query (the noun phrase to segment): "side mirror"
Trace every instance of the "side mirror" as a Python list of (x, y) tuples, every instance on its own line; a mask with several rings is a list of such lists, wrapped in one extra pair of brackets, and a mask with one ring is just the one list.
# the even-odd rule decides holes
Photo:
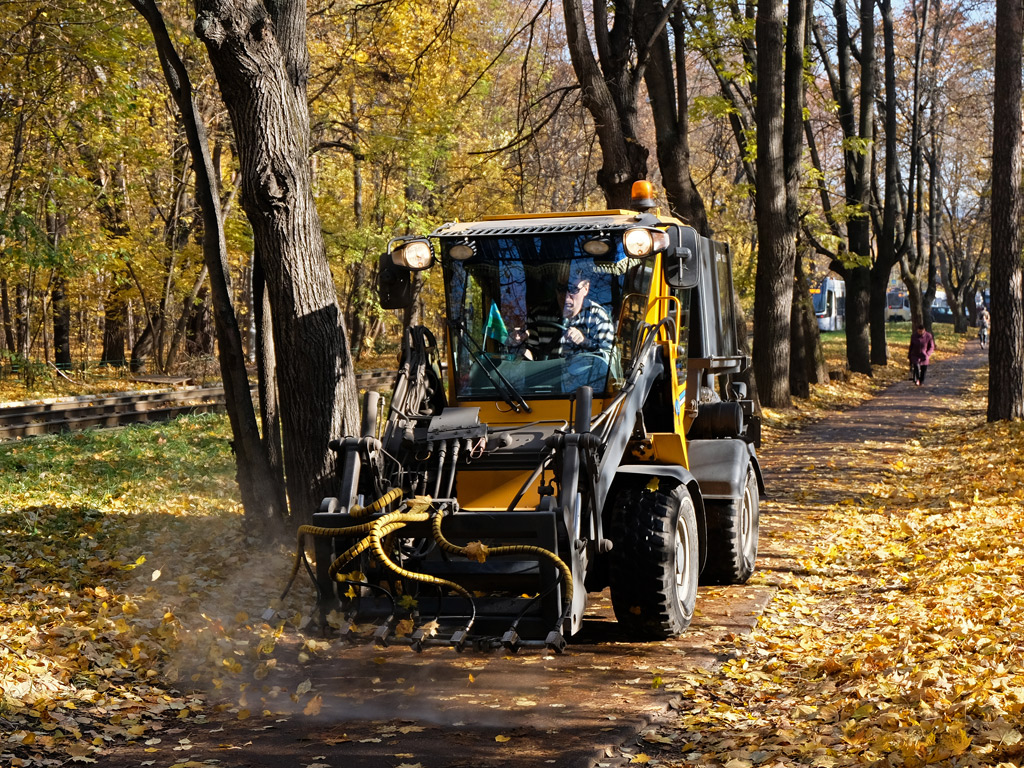
[(378, 269), (377, 284), (380, 304), (383, 309), (387, 310), (404, 309), (411, 306), (413, 298), (412, 283), (412, 271), (395, 265), (390, 253), (386, 252), (380, 256)]
[(698, 254), (698, 243), (696, 231), (690, 227), (673, 227), (669, 230), (672, 246), (663, 253), (662, 258), (663, 268), (666, 282), (673, 288), (687, 289), (697, 287), (700, 273)]

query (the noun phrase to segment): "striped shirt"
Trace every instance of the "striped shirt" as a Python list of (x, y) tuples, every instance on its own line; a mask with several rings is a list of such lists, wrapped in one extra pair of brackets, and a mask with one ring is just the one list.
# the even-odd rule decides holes
[(587, 298), (581, 311), (573, 317), (568, 319), (568, 328), (578, 328), (584, 336), (582, 343), (576, 344), (563, 337), (557, 353), (564, 358), (583, 352), (598, 353), (609, 352), (613, 346), (615, 331), (608, 312), (599, 304), (592, 303)]

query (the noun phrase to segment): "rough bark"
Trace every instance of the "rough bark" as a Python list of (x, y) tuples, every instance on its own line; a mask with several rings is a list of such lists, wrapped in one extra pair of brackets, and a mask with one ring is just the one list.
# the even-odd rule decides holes
[(126, 352), (128, 287), (121, 282), (120, 277), (116, 274), (111, 278), (116, 282), (109, 290), (104, 302), (103, 346), (102, 350), (101, 363), (107, 365), (122, 367), (127, 364)]
[(255, 331), (256, 337), (255, 352), (257, 372), (261, 427), (263, 443), (269, 459), (271, 470), (282, 485), (284, 478), (284, 461), (282, 450), (280, 407), (278, 400), (277, 377), (272, 322), (272, 310), (266, 288), (262, 266), (258, 254), (254, 252), (252, 289)]
[(2, 312), (2, 318), (5, 344), (8, 351), (14, 355), (16, 352), (16, 347), (14, 327), (14, 323), (10, 306), (8, 282), (6, 278), (0, 278), (0, 312)]
[[(166, 359), (166, 368), (173, 371), (176, 366), (183, 339), (192, 334), (194, 318), (200, 313), (204, 315), (209, 314), (197, 308), (201, 305), (205, 306), (205, 296), (204, 288), (208, 275), (208, 268), (204, 265), (196, 276), (188, 296), (183, 303), (182, 311), (169, 344)], [(203, 299), (200, 303), (200, 295), (203, 291)], [(186, 354), (191, 354), (192, 350), (188, 349)], [(210, 349), (207, 353), (212, 352), (212, 344)]]
[(581, 0), (563, 0), (563, 13), (566, 25), (567, 43), (572, 64), (581, 88), (583, 104), (592, 115), (602, 153), (602, 165), (597, 174), (597, 180), (605, 196), (608, 208), (630, 208), (632, 182), (647, 177), (648, 150), (638, 141), (638, 78), (630, 64), (633, 0), (616, 3), (613, 27), (608, 29), (608, 7), (605, 0), (597, 0), (593, 6), (594, 37), (601, 60), (599, 64), (592, 48), (587, 26), (587, 15)]
[(790, 366), (791, 316), (796, 255), (796, 241), (787, 216), (787, 191), (783, 142), (784, 129), (783, 100), (784, 7), (781, 0), (766, 0), (758, 6), (755, 30), (758, 62), (756, 118), (757, 130), (757, 186), (756, 209), (758, 241), (758, 259), (755, 284), (753, 364), (762, 405), (775, 408), (790, 406)]
[(233, 438), (238, 482), (248, 525), (258, 535), (269, 535), (283, 519), (286, 511), (282, 490), (275, 480), (257, 428), (254, 409), (250, 393), (240, 332), (231, 302), (227, 279), (227, 251), (216, 178), (203, 123), (193, 98), (190, 78), (168, 35), (163, 19), (153, 0), (131, 0), (133, 5), (146, 19), (152, 30), (168, 85), (183, 118), (196, 177), (196, 194), (203, 216), (203, 249), (204, 263), (209, 271), (218, 341), (220, 366)]
[(994, 89), (996, 95), (993, 125), (993, 159), (991, 259), (992, 263), (991, 304), (992, 325), (990, 358), (988, 421), (1024, 419), (1024, 284), (1021, 254), (1022, 172), (1021, 134), (1022, 79), (1021, 74), (1024, 39), (1024, 3), (1020, 0), (996, 0), (996, 47)]
[(64, 276), (56, 274), (51, 289), (51, 311), (53, 330), (53, 344), (54, 362), (57, 367), (67, 371), (72, 367), (71, 344), (71, 314), (70, 305), (67, 298), (67, 282)]
[[(795, 271), (794, 296), (794, 322), (798, 322), (803, 326), (800, 335), (803, 345), (800, 355), (803, 366), (802, 378), (807, 382), (809, 392), (809, 385), (823, 383), (828, 380), (828, 372), (823, 349), (821, 343), (820, 332), (810, 293), (811, 283), (805, 264), (803, 249), (798, 245)], [(794, 345), (794, 356), (797, 349)]]
[[(803, 0), (791, 0), (788, 4), (785, 52), (783, 136), (783, 156), (786, 193), (786, 225), (795, 244), (799, 235), (800, 186), (803, 148), (803, 130), (805, 102), (805, 52), (808, 42), (808, 18), (811, 4)], [(791, 393), (798, 397), (807, 397), (810, 393), (810, 384), (820, 382), (817, 361), (823, 358), (810, 292), (810, 283), (798, 249), (794, 254), (794, 293), (791, 316), (791, 348), (790, 379)]]
[(31, 337), (30, 333), (31, 325), (30, 291), (28, 286), (23, 283), (17, 283), (15, 290), (15, 330), (16, 340), (15, 345), (17, 354), (27, 362), (30, 352), (31, 346)]
[[(830, 268), (845, 279), (847, 293), (847, 321), (846, 334), (848, 363), (851, 371), (871, 374), (869, 329), (871, 242), (871, 175), (874, 135), (873, 111), (876, 88), (873, 3), (861, 2), (860, 23), (861, 40), (858, 48), (850, 31), (846, 0), (833, 0), (835, 26), (835, 61), (833, 67), (832, 52), (819, 29), (815, 28), (815, 41), (827, 74), (832, 93), (837, 105), (837, 115), (844, 139), (844, 192), (848, 219), (846, 223), (845, 246), (831, 256)], [(842, 234), (831, 207), (825, 202), (826, 215), (835, 234)], [(860, 65), (860, 81), (856, 81), (852, 65), (856, 49)], [(826, 188), (818, 186), (824, 200), (828, 195)], [(821, 169), (819, 160), (814, 165)]]
[[(635, 43), (642, 57), (646, 55), (645, 80), (655, 127), (656, 155), (670, 210), (706, 236), (711, 234), (704, 203), (691, 175), (688, 112), (689, 105), (686, 66), (685, 31), (678, 3), (670, 15), (660, 0), (640, 0), (638, 4)], [(667, 33), (668, 22), (673, 27), (672, 47)]]
[(357, 431), (359, 423), (354, 376), (342, 314), (338, 305), (313, 195), (309, 151), (309, 119), (306, 97), (309, 64), (306, 46), (306, 3), (289, 0), (267, 5), (251, 0), (198, 0), (195, 32), (206, 45), (232, 123), (241, 171), (241, 201), (252, 228), (255, 245), (264, 269), (272, 313), (288, 492), (294, 520), (308, 520), (322, 498), (333, 491), (334, 454), (327, 446), (331, 439)]

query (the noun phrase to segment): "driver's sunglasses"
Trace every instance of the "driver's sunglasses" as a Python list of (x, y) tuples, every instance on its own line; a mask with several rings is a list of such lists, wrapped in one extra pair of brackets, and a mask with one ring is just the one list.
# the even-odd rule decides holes
[(566, 284), (562, 284), (557, 286), (557, 291), (562, 294), (576, 295), (582, 289), (582, 285), (578, 284), (571, 287)]

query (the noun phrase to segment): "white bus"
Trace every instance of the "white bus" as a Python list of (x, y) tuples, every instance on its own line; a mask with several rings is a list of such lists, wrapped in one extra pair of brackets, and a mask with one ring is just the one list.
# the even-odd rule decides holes
[(845, 306), (846, 298), (845, 283), (842, 279), (831, 277), (825, 277), (818, 286), (811, 289), (811, 295), (819, 329), (823, 331), (837, 331), (845, 328)]
[(887, 294), (886, 320), (892, 322), (908, 322), (911, 318), (911, 316), (908, 293), (904, 290), (890, 290)]

